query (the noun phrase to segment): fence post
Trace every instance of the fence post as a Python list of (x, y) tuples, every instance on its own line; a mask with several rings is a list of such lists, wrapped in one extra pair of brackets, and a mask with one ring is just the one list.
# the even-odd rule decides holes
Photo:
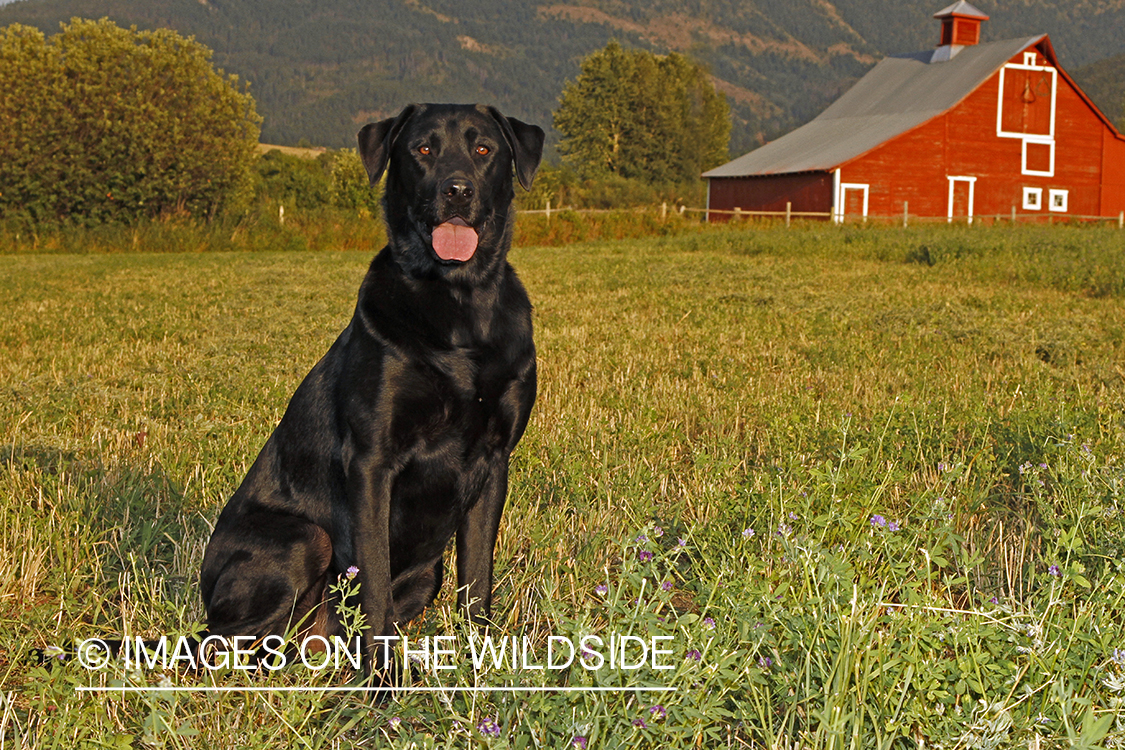
[(1014, 226), (1016, 222), (1016, 208), (1014, 203), (1011, 208), (1011, 216), (1010, 223)]
[(662, 201), (661, 212), (661, 222), (664, 222), (666, 220), (667, 210), (667, 203)]
[(545, 209), (547, 223), (549, 223), (551, 214), (551, 203), (549, 199), (546, 202), (546, 211)]
[(734, 209), (735, 218), (737, 219), (741, 219), (741, 208), (737, 206)]
[(791, 202), (786, 202), (786, 212), (785, 219), (786, 227), (789, 228), (791, 221), (791, 206), (792, 206)]
[(1119, 229), (1125, 229), (1125, 211), (1120, 211), (1118, 219)]
[(908, 223), (908, 201), (904, 201), (903, 220), (903, 227), (907, 229)]
[(279, 203), (279, 224), (284, 225), (284, 205)]

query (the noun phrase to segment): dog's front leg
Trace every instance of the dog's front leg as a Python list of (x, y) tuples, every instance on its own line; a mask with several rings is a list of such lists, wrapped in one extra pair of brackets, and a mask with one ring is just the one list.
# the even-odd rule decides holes
[(478, 624), (486, 624), (491, 613), (493, 556), (500, 521), (507, 494), (509, 457), (505, 454), (494, 459), (489, 476), (479, 498), (463, 519), (457, 531), (458, 604), (462, 611), (466, 611), (471, 622)]
[(394, 635), (389, 546), (389, 523), (391, 503), (391, 479), (388, 472), (382, 471), (373, 455), (353, 459), (350, 466), (347, 486), (350, 509), (353, 514), (353, 540), (361, 585), (359, 593), (361, 609), (366, 619), (367, 629), (363, 632), (364, 668), (369, 675), (386, 670), (392, 663), (393, 644), (385, 639)]

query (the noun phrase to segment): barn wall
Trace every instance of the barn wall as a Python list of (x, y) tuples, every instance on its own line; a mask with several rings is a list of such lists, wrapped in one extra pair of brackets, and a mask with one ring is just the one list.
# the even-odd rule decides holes
[(1104, 179), (1102, 188), (1101, 201), (1102, 207), (1101, 214), (1107, 216), (1114, 216), (1125, 210), (1125, 140), (1117, 136), (1106, 127), (1103, 133), (1104, 150), (1103, 155), (1103, 169)]
[[(868, 184), (868, 216), (897, 216), (903, 214), (903, 203), (907, 201), (910, 214), (918, 216), (937, 216), (945, 214), (947, 194), (945, 139), (946, 128), (945, 117), (941, 116), (923, 124), (840, 168), (840, 182), (847, 184)], [(845, 203), (845, 220), (855, 218), (851, 204)]]
[[(792, 211), (830, 212), (832, 207), (832, 192), (833, 182), (831, 173), (818, 172), (731, 178), (711, 178), (709, 185), (709, 208), (716, 210), (733, 211), (736, 207), (747, 211), (785, 211), (787, 202), (792, 203)], [(722, 214), (710, 214), (711, 222), (727, 221), (732, 217)]]
[[(869, 184), (869, 216), (898, 216), (903, 212), (903, 201), (908, 201), (911, 215), (945, 217), (949, 208), (949, 176), (976, 177), (973, 187), (973, 212), (975, 216), (1009, 215), (1014, 205), (1018, 214), (1041, 213), (1044, 217), (1072, 215), (1115, 215), (1120, 209), (1111, 206), (1125, 204), (1125, 159), (1105, 153), (1104, 163), (1118, 174), (1107, 173), (1103, 189), (1103, 143), (1121, 144), (1062, 75), (1057, 77), (1054, 176), (1022, 175), (1022, 141), (1018, 138), (1001, 138), (996, 135), (999, 76), (998, 72), (952, 109), (905, 134), (840, 167), (841, 183)], [(1043, 199), (1041, 211), (1023, 209), (1023, 188), (1041, 188)], [(1049, 212), (1046, 204), (1051, 189), (1067, 191), (1067, 211)], [(959, 203), (967, 201), (967, 183), (958, 182), (956, 216), (967, 212)], [(1022, 54), (1011, 61), (1022, 63)]]

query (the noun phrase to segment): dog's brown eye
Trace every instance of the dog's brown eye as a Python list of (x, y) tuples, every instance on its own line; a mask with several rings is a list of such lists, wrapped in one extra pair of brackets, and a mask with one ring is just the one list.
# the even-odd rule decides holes
[(431, 149), (428, 145), (423, 145), (418, 147), (418, 152), (424, 155), (428, 155), (431, 153)]
[(482, 145), (478, 145), (475, 150), (477, 154), (483, 156), (489, 154), (491, 150), (489, 147)]

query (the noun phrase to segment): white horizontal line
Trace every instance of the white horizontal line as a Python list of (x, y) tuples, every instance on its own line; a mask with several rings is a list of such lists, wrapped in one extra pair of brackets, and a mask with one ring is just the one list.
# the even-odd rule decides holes
[(76, 686), (75, 692), (276, 692), (471, 692), (675, 692), (679, 689), (675, 687), (520, 687), (458, 687), (405, 686), (401, 687), (282, 686), (274, 687), (252, 686), (206, 686), (160, 687), (126, 686), (118, 687)]

